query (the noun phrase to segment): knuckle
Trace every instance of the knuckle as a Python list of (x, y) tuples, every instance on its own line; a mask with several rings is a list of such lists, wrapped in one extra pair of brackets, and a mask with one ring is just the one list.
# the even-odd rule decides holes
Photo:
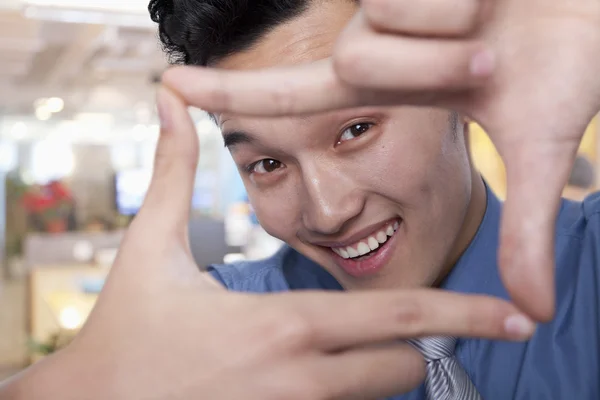
[(289, 351), (301, 350), (308, 347), (312, 344), (314, 336), (314, 330), (308, 319), (299, 313), (291, 313), (288, 311), (284, 313), (274, 313), (263, 326), (263, 331), (264, 337), (268, 337), (271, 345), (280, 349), (285, 349)]
[(365, 64), (367, 60), (364, 54), (369, 54), (366, 50), (367, 46), (364, 40), (356, 40), (354, 41), (346, 40), (339, 43), (334, 50), (333, 57), (333, 68), (339, 78), (349, 83), (360, 83), (368, 76), (369, 66)]
[(231, 90), (228, 90), (230, 86), (224, 75), (217, 74), (215, 78), (217, 83), (214, 85), (208, 85), (208, 87), (205, 91), (207, 100), (207, 106), (209, 106), (209, 111), (215, 110), (222, 111), (227, 111), (232, 110), (234, 103)]
[(279, 329), (279, 335), (280, 339), (285, 341), (293, 349), (305, 348), (311, 345), (314, 335), (313, 327), (307, 318), (298, 313), (294, 313), (292, 314), (287, 314), (287, 317), (283, 319)]
[(399, 307), (397, 302), (393, 304), (392, 312), (394, 317), (393, 322), (394, 320), (403, 334), (410, 337), (415, 336), (419, 336), (425, 333), (426, 327), (426, 321), (425, 308), (419, 300), (415, 298), (408, 298), (402, 301)]
[(277, 115), (288, 115), (294, 113), (296, 102), (296, 87), (293, 82), (282, 82), (282, 84), (272, 86), (266, 94), (269, 98), (269, 102), (275, 106)]

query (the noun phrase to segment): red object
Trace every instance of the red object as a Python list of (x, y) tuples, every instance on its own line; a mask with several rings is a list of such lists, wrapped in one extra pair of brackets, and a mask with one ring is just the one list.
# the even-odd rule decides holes
[(56, 233), (67, 231), (67, 221), (69, 210), (73, 205), (73, 198), (68, 188), (58, 181), (56, 181), (44, 186), (32, 188), (21, 197), (22, 204), (28, 213), (38, 217), (43, 222), (45, 232)]
[(58, 181), (55, 181), (48, 184), (47, 187), (51, 193), (54, 198), (58, 200), (65, 200), (69, 201), (73, 199), (70, 192), (65, 185)]
[(53, 220), (55, 221), (50, 221), (46, 223), (47, 232), (52, 233), (61, 233), (66, 231), (66, 222), (63, 220)]
[(56, 205), (57, 201), (54, 197), (46, 195), (42, 190), (38, 193), (32, 193), (30, 192), (25, 194), (22, 199), (24, 207), (29, 211), (34, 213), (38, 212), (42, 212), (47, 209), (51, 208)]

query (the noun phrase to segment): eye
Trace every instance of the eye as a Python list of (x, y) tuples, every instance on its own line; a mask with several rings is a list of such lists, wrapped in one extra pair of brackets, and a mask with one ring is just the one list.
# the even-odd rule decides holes
[(279, 161), (272, 159), (263, 159), (249, 166), (249, 172), (253, 173), (262, 174), (266, 174), (274, 172), (278, 169), (283, 167), (283, 164)]
[(357, 123), (345, 129), (342, 133), (338, 142), (339, 143), (353, 139), (360, 136), (368, 131), (373, 125), (372, 123)]

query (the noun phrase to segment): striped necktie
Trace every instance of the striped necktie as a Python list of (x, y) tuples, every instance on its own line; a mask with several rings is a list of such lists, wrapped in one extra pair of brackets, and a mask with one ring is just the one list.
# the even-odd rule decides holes
[(426, 378), (425, 383), (427, 400), (481, 400), (481, 396), (463, 368), (459, 363), (454, 354), (457, 339), (452, 337), (430, 337), (407, 341), (421, 352), (425, 359), (426, 363)]

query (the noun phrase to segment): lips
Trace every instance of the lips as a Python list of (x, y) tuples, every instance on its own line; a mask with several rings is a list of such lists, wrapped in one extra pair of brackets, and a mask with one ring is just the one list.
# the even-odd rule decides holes
[(399, 226), (399, 222), (396, 220), (385, 225), (372, 234), (348, 246), (338, 247), (333, 247), (331, 248), (336, 254), (345, 259), (352, 259), (366, 255), (371, 252), (374, 251), (387, 242), (389, 238), (391, 238), (397, 230)]
[(349, 275), (359, 278), (375, 274), (384, 268), (392, 257), (399, 235), (399, 228), (402, 224), (402, 220), (393, 220), (378, 228), (374, 232), (350, 245), (331, 247), (331, 254), (336, 264)]

